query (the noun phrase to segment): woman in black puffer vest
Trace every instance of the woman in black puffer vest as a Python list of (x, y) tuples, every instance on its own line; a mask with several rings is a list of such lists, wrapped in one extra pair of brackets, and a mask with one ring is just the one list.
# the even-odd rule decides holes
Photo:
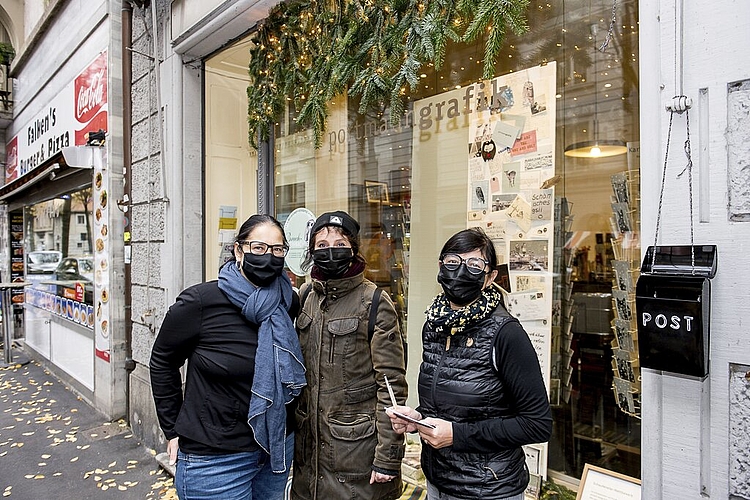
[(394, 410), (435, 427), (431, 428), (406, 421), (389, 412), (394, 429), (398, 432), (419, 432), (423, 444), (421, 465), (428, 482), (428, 500), (477, 499), (522, 499), (529, 477), (522, 445), (545, 442), (551, 435), (552, 421), (548, 399), (536, 353), (523, 327), (505, 309), (499, 288), (495, 283), (497, 259), (493, 243), (481, 229), (475, 228), (458, 232), (445, 243), (440, 255), (438, 280), (444, 292), (436, 297), (428, 310), (423, 330), (423, 361), (420, 368), (418, 387), (420, 406), (416, 409), (398, 406)]

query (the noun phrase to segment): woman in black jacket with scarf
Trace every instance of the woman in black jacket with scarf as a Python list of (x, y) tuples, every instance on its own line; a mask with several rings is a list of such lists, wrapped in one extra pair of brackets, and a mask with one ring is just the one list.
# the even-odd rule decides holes
[(422, 442), (422, 467), (428, 482), (428, 500), (477, 499), (495, 500), (504, 499), (521, 500), (529, 479), (522, 445), (545, 442), (550, 438), (552, 423), (551, 412), (536, 353), (524, 329), (504, 308), (500, 289), (495, 283), (497, 259), (493, 243), (480, 228), (462, 230), (447, 240), (440, 254), (438, 280), (444, 292), (436, 297), (428, 310), (423, 330), (423, 361), (420, 367), (418, 387), (420, 406), (416, 409), (398, 406), (393, 409), (415, 419), (434, 425), (434, 429), (406, 421), (389, 411), (393, 428), (398, 432), (419, 432)]
[[(168, 443), (170, 462), (177, 463), (175, 485), (179, 499), (282, 499), (293, 453), (294, 436), (287, 424), (286, 405), (296, 397), (306, 383), (299, 341), (292, 322), (299, 306), (299, 301), (283, 268), (288, 246), (282, 226), (272, 216), (255, 214), (243, 224), (234, 247), (235, 261), (227, 262), (220, 270), (218, 280), (195, 285), (182, 292), (168, 312), (153, 346), (150, 367), (152, 389), (158, 418)], [(188, 360), (183, 396), (180, 368)]]

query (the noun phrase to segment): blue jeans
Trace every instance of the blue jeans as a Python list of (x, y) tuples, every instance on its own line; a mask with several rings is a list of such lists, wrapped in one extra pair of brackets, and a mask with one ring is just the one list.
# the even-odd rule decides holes
[(178, 452), (178, 460), (176, 465), (175, 484), (176, 491), (180, 500), (283, 500), (294, 449), (294, 434), (289, 434), (285, 443), (287, 472), (278, 474), (272, 473), (270, 458), (263, 450), (219, 455), (201, 455)]
[[(427, 500), (465, 500), (445, 493), (441, 493), (435, 486), (428, 482), (427, 483)], [(524, 492), (511, 497), (507, 497), (507, 498), (503, 500), (524, 500)]]

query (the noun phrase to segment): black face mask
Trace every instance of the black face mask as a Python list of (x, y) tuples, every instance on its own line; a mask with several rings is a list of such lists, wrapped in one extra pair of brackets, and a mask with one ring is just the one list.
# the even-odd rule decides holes
[(281, 276), (284, 266), (284, 258), (273, 256), (270, 252), (262, 255), (257, 255), (250, 253), (243, 253), (242, 270), (246, 277), (254, 284), (261, 287), (265, 287), (271, 284), (277, 277)]
[(313, 250), (313, 260), (315, 264), (325, 277), (334, 279), (339, 278), (345, 274), (354, 258), (352, 248), (348, 247), (328, 247), (319, 249)]
[(485, 272), (476, 275), (469, 272), (466, 264), (462, 263), (456, 270), (450, 271), (441, 265), (437, 279), (441, 285), (446, 296), (450, 302), (459, 306), (464, 306), (476, 300), (481, 294), (486, 274)]

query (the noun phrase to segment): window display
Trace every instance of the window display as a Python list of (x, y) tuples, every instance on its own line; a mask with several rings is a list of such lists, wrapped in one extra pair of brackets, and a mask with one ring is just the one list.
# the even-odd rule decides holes
[(25, 223), (24, 244), (26, 251), (26, 280), (34, 285), (26, 290), (26, 302), (61, 317), (88, 328), (94, 328), (94, 286), (95, 274), (93, 233), (94, 229), (92, 189), (90, 187), (25, 207), (24, 215)]
[[(474, 46), (447, 44), (443, 66), (425, 68), (417, 84), (408, 88), (405, 114), (394, 123), (387, 105), (360, 112), (360, 100), (343, 94), (331, 100), (322, 147), (315, 148), (313, 131), (300, 127), (291, 98), (273, 133), (273, 213), (282, 222), (302, 209), (307, 219), (328, 211), (345, 210), (361, 223), (362, 253), (367, 261), (367, 277), (392, 297), (411, 348), (408, 381), (415, 385), (424, 312), (440, 289), (436, 280), (438, 252), (444, 241), (458, 230), (478, 225), (492, 236), (504, 261), (500, 272), (513, 314), (532, 325), (528, 330), (542, 360), (554, 413), (555, 430), (546, 452), (537, 454), (537, 462), (547, 462), (548, 469), (579, 479), (586, 462), (634, 476), (640, 476), (640, 422), (637, 417), (638, 365), (632, 357), (627, 316), (632, 292), (619, 288), (619, 277), (632, 276), (630, 260), (619, 252), (624, 248), (639, 252), (637, 183), (639, 166), (624, 154), (565, 155), (568, 146), (599, 139), (600, 149), (613, 139), (633, 147), (639, 136), (637, 2), (629, 0), (616, 4), (617, 23), (613, 23), (612, 1), (579, 4), (546, 4), (528, 10), (529, 31), (521, 35), (509, 34), (497, 63), (498, 72), (491, 80), (482, 79), (483, 54), (481, 41)], [(247, 40), (214, 57), (217, 65), (223, 57), (236, 62), (237, 51)], [(256, 166), (254, 156), (248, 168), (232, 176), (239, 180)], [(294, 283), (299, 286), (306, 278), (295, 269)], [(214, 223), (210, 223), (206, 239), (213, 244)], [(206, 102), (218, 98), (212, 87)], [(205, 268), (212, 269), (215, 262), (209, 257)], [(207, 118), (209, 128), (220, 115)], [(253, 211), (239, 208), (239, 214), (248, 215)], [(301, 223), (294, 235), (303, 235)]]

